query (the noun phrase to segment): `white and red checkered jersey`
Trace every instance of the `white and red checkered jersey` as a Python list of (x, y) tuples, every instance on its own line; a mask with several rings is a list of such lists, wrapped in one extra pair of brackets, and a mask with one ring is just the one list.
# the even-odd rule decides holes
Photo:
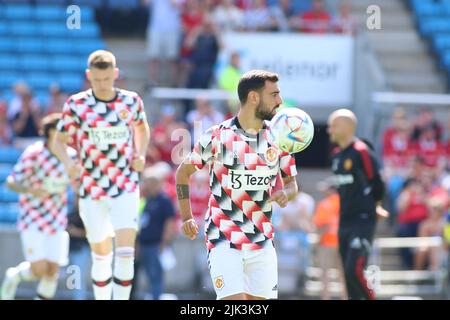
[(110, 101), (104, 101), (96, 98), (91, 89), (70, 96), (63, 108), (63, 117), (59, 122), (57, 128), (60, 132), (67, 132), (72, 139), (74, 146), (79, 152), (83, 169), (80, 178), (80, 189), (79, 193), (81, 198), (89, 198), (96, 200), (106, 197), (116, 197), (125, 192), (134, 192), (138, 187), (139, 174), (131, 168), (131, 162), (134, 153), (133, 134), (133, 128), (143, 123), (146, 119), (142, 100), (137, 93), (121, 89), (117, 89), (116, 97)]
[(28, 188), (44, 188), (50, 193), (47, 197), (37, 198), (30, 194), (21, 194), (19, 199), (20, 215), (18, 222), (18, 229), (22, 231), (25, 230), (37, 230), (49, 234), (53, 234), (59, 231), (65, 230), (67, 223), (67, 189), (70, 182), (63, 165), (49, 150), (46, 143), (39, 141), (26, 148), (13, 169), (12, 176), (17, 183)]
[(200, 138), (187, 159), (187, 163), (194, 164), (198, 170), (209, 165), (211, 193), (205, 227), (205, 233), (208, 251), (220, 242), (227, 242), (233, 248), (240, 250), (256, 250), (264, 247), (271, 242), (274, 236), (274, 230), (272, 222), (272, 205), (269, 200), (277, 181), (277, 177), (295, 176), (297, 172), (294, 158), (288, 153), (283, 152), (271, 145), (267, 139), (268, 129), (266, 125), (257, 135), (250, 135), (241, 129), (237, 116), (207, 130)]

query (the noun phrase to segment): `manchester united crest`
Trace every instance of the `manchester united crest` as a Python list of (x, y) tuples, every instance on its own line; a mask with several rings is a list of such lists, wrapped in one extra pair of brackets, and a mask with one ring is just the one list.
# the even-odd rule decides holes
[(273, 147), (269, 147), (266, 151), (265, 158), (269, 165), (271, 165), (275, 164), (278, 158), (278, 155), (279, 153), (277, 149)]

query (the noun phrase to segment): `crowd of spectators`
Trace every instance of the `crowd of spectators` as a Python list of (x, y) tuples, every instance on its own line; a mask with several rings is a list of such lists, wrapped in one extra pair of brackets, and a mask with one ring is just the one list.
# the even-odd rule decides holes
[[(407, 112), (404, 108), (397, 108), (393, 113), (391, 124), (384, 132), (382, 154), (384, 166), (383, 170), (387, 186), (391, 214), (391, 222), (395, 227), (397, 235), (401, 237), (434, 236), (442, 236), (449, 208), (450, 174), (450, 117), (438, 121), (431, 109), (423, 107), (418, 113)], [(405, 248), (401, 250), (403, 265), (407, 268), (423, 269), (427, 267), (436, 269), (439, 265), (438, 257), (433, 250), (414, 250)], [(442, 120), (447, 121), (446, 128)]]

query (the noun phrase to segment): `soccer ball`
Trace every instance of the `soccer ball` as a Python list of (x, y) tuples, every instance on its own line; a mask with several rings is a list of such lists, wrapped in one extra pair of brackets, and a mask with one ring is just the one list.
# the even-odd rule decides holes
[(284, 108), (277, 112), (270, 122), (269, 127), (269, 133), (268, 137), (270, 142), (283, 151), (290, 153), (296, 153), (305, 150), (310, 144), (314, 135), (314, 126), (312, 120), (308, 114), (301, 109), (293, 107), (294, 108)]

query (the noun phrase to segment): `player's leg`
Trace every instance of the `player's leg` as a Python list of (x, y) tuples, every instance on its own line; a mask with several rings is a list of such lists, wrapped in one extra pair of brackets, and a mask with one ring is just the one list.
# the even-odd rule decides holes
[(243, 255), (242, 252), (236, 249), (229, 248), (228, 244), (218, 244), (208, 252), (208, 265), (210, 270), (210, 274), (214, 289), (218, 300), (246, 300), (245, 291), (245, 281)]
[(373, 291), (369, 286), (368, 282), (364, 274), (364, 271), (367, 265), (373, 235), (372, 231), (367, 231), (359, 230), (352, 238), (351, 236), (346, 262), (344, 265), (344, 272), (346, 279), (350, 284), (348, 293), (350, 299), (360, 300), (365, 299), (363, 300), (370, 299), (368, 300), (376, 299)]
[(59, 264), (55, 262), (44, 260), (44, 272), (40, 278), (37, 288), (37, 300), (49, 300), (54, 298), (58, 284), (58, 280)]
[(95, 201), (88, 199), (79, 199), (80, 216), (83, 221), (86, 231), (86, 235), (90, 245), (92, 258), (92, 263), (91, 274), (93, 285), (94, 296), (96, 300), (110, 300), (112, 296), (112, 262), (113, 258), (112, 249), (112, 238), (114, 234), (107, 212), (107, 207), (102, 201)]
[(113, 280), (113, 300), (128, 300), (130, 296), (134, 275), (135, 244), (138, 227), (139, 191), (130, 193), (126, 193), (116, 198), (110, 199), (109, 208), (110, 219), (116, 235), (115, 242), (115, 258)]
[(246, 281), (245, 285), (246, 299), (249, 300), (276, 299), (278, 298), (278, 282), (277, 257), (275, 249), (272, 245), (268, 246), (268, 247), (258, 250), (244, 252), (244, 272)]
[(148, 289), (148, 293), (151, 294), (153, 300), (158, 300), (163, 292), (163, 270), (159, 256), (160, 252), (160, 248), (159, 245), (140, 245), (140, 261), (141, 265), (143, 264), (146, 273), (151, 285)]
[(339, 233), (339, 253), (342, 267), (343, 271), (344, 281), (348, 299), (353, 299), (353, 297), (357, 295), (357, 291), (352, 281), (352, 277), (348, 277), (346, 271), (346, 266), (349, 262), (350, 242), (351, 236), (349, 231), (342, 228), (340, 228)]
[(136, 229), (126, 228), (124, 229), (115, 230), (116, 236), (116, 242), (114, 270), (113, 281), (114, 281), (113, 288), (113, 300), (129, 300), (131, 289), (134, 277), (135, 240), (137, 232)]

